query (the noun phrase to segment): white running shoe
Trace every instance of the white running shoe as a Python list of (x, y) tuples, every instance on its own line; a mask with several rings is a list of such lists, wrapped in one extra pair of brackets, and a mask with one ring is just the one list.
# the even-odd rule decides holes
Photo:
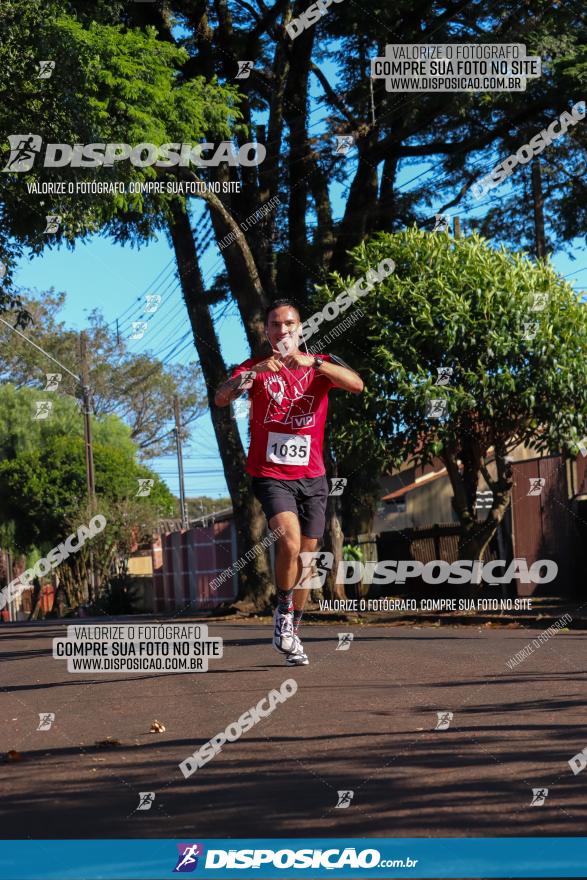
[(309, 659), (303, 649), (303, 645), (297, 635), (294, 635), (295, 643), (292, 651), (288, 653), (285, 659), (288, 666), (296, 666), (309, 665)]
[(289, 654), (294, 651), (296, 638), (293, 627), (293, 613), (281, 613), (277, 607), (274, 616), (274, 631), (272, 645), (279, 653)]

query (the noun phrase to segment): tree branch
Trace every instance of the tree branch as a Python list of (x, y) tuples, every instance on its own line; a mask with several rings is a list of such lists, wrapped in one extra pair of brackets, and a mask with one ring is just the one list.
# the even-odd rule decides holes
[(336, 107), (352, 126), (354, 130), (359, 129), (360, 125), (350, 110), (345, 105), (333, 89), (324, 73), (313, 61), (310, 65), (310, 70), (315, 74), (331, 104)]

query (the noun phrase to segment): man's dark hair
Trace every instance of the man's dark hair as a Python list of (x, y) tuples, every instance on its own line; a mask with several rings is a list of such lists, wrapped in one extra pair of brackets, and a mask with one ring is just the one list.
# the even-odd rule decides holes
[(269, 315), (272, 311), (280, 307), (285, 306), (290, 307), (296, 310), (301, 322), (301, 314), (299, 305), (293, 299), (287, 298), (279, 298), (270, 303), (265, 312), (265, 324), (267, 327)]

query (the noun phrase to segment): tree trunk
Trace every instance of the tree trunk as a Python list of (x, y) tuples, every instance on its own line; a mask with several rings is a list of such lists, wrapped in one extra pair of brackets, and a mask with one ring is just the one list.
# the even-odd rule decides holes
[[(510, 503), (513, 480), (511, 464), (505, 460), (505, 449), (498, 453), (496, 443), (496, 456), (497, 480), (492, 480), (478, 453), (477, 443), (473, 443), (471, 453), (463, 463), (462, 471), (458, 468), (455, 451), (446, 450), (441, 457), (446, 466), (453, 490), (453, 506), (459, 518), (461, 528), (458, 545), (458, 558), (462, 560), (482, 561), (502, 519)], [(481, 470), (493, 493), (492, 507), (485, 520), (478, 520), (474, 500), (479, 477)], [(480, 585), (471, 584), (468, 593), (476, 591)]]
[(368, 233), (368, 219), (377, 202), (377, 195), (378, 181), (376, 168), (360, 154), (356, 172), (351, 185), (343, 219), (338, 228), (337, 239), (332, 262), (331, 269), (343, 273), (348, 266), (349, 260), (347, 252), (360, 243)]
[(544, 222), (542, 178), (541, 171), (540, 158), (536, 157), (533, 161), (531, 167), (531, 177), (533, 202), (535, 237), (535, 251), (537, 259), (544, 259), (546, 255), (545, 231)]
[(398, 159), (395, 155), (391, 155), (384, 162), (379, 191), (379, 198), (376, 207), (375, 216), (372, 221), (374, 225), (374, 231), (384, 231), (391, 232), (396, 213), (396, 201), (395, 182), (398, 163)]
[(32, 608), (28, 620), (30, 621), (39, 619), (41, 612), (41, 582), (37, 577), (34, 582), (33, 594), (31, 601)]
[[(219, 343), (206, 300), (204, 288), (189, 221), (184, 205), (176, 201), (172, 209), (173, 218), (169, 227), (178, 267), (181, 286), (193, 333), (195, 345), (206, 384), (211, 417), (233, 506), (239, 559), (264, 537), (265, 523), (260, 506), (251, 493), (250, 479), (245, 471), (246, 459), (238, 430), (230, 407), (220, 408), (214, 404), (215, 391), (226, 379), (226, 369), (219, 347)], [(251, 604), (260, 610), (268, 606), (273, 589), (267, 554), (258, 554), (240, 570), (238, 600)]]
[(289, 253), (290, 257), (287, 275), (284, 280), (289, 289), (289, 294), (303, 305), (308, 295), (308, 250), (307, 215), (309, 159), (310, 150), (308, 141), (307, 120), (307, 110), (309, 75), (313, 43), (315, 34), (314, 29), (309, 29), (299, 36), (290, 47), (290, 63), (286, 85), (283, 112), (289, 128), (289, 149), (287, 161), (289, 180), (288, 226), (289, 238)]

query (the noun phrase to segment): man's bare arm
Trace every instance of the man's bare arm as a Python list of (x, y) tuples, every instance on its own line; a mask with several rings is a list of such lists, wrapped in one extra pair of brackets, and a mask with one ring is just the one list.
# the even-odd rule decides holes
[(215, 402), (216, 406), (221, 407), (227, 406), (238, 397), (246, 390), (252, 386), (252, 379), (246, 380), (247, 373), (242, 373), (230, 379), (221, 385), (217, 390), (215, 396)]
[(319, 374), (323, 374), (329, 378), (335, 387), (357, 394), (362, 392), (364, 388), (364, 383), (360, 376), (352, 368), (328, 361), (324, 361), (318, 370)]
[(275, 357), (271, 357), (251, 367), (251, 370), (244, 372), (233, 378), (228, 380), (217, 389), (215, 396), (215, 404), (219, 407), (223, 407), (228, 405), (245, 391), (251, 389), (256, 374), (263, 372), (279, 372), (283, 366)]

